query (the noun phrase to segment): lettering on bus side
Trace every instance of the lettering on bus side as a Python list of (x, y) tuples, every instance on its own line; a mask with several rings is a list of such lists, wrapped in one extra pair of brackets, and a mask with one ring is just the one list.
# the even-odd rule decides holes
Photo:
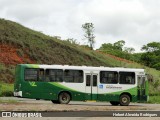
[(30, 85), (34, 87), (37, 86), (35, 82), (29, 82)]
[(122, 89), (122, 87), (120, 85), (119, 87), (111, 85), (106, 85), (106, 88), (109, 89)]

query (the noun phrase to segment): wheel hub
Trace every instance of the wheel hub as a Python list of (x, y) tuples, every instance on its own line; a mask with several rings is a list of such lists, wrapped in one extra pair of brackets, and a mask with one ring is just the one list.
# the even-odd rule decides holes
[(125, 96), (123, 99), (122, 97), (122, 102), (125, 103), (127, 103), (128, 100)]
[(63, 94), (62, 99), (64, 101), (68, 100), (67, 99), (67, 96)]

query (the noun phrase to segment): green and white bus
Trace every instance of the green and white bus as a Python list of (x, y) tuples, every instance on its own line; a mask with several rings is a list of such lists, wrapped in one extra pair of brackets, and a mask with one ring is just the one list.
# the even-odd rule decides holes
[(120, 68), (100, 67), (80, 66), (58, 65), (48, 65), (26, 64), (20, 64), (16, 66), (16, 69), (14, 91), (14, 96), (26, 98), (50, 100), (54, 103), (67, 104), (71, 101), (86, 101), (90, 100), (99, 101), (109, 101), (113, 105), (118, 105), (127, 106), (131, 102), (144, 102), (148, 100), (148, 82), (145, 74), (144, 69)]

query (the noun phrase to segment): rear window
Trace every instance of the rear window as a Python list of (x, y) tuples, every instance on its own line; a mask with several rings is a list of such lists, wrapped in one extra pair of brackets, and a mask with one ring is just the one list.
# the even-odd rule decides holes
[(38, 69), (25, 69), (25, 81), (37, 81), (38, 79)]
[(120, 75), (119, 82), (121, 84), (135, 84), (135, 73), (133, 72), (119, 72), (119, 77)]

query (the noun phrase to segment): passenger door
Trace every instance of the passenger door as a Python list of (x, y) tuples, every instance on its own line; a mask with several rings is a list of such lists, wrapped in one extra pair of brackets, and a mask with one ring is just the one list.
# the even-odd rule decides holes
[(97, 100), (97, 90), (98, 92), (97, 86), (97, 82), (98, 74), (93, 73), (95, 74), (87, 73), (89, 74), (85, 74), (86, 86), (85, 90), (86, 88), (85, 93), (86, 91), (85, 98), (87, 100)]

